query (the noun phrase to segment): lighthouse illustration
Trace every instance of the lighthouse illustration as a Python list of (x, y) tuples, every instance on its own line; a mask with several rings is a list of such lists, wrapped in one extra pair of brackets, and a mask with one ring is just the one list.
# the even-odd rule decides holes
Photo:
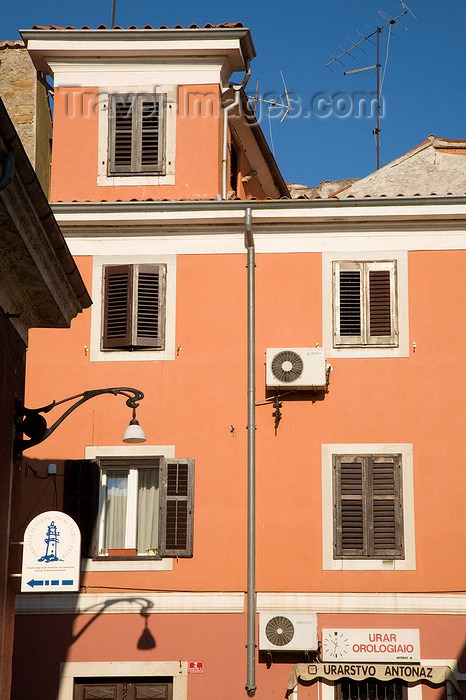
[(46, 537), (44, 541), (46, 544), (46, 552), (38, 561), (52, 562), (59, 561), (64, 561), (57, 556), (57, 546), (59, 541), (59, 537), (60, 533), (58, 532), (54, 521), (52, 520), (49, 525), (47, 529)]

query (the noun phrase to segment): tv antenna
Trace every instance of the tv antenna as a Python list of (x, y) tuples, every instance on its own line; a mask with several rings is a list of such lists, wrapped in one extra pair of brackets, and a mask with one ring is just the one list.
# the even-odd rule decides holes
[(258, 96), (258, 88), (259, 80), (257, 80), (255, 94), (254, 96), (248, 95), (248, 99), (254, 102), (254, 116), (256, 113), (258, 103), (262, 103), (268, 106), (268, 115), (270, 139), (273, 155), (275, 156), (271, 124), (271, 112), (276, 109), (283, 109), (284, 111), (279, 123), (281, 124), (287, 116), (289, 112), (294, 109), (291, 105), (287, 88), (282, 71), (280, 73), (283, 82), (284, 88), (285, 102), (280, 99), (281, 96), (277, 96), (277, 99), (266, 99)]
[[(335, 56), (331, 55), (333, 59), (323, 65), (330, 70), (333, 70), (329, 67), (337, 62), (344, 66), (345, 64), (341, 59), (348, 56), (355, 60), (356, 59), (352, 52), (359, 49), (365, 53), (362, 45), (366, 42), (373, 44), (372, 37), (376, 37), (376, 65), (359, 67), (351, 70), (347, 70), (342, 73), (345, 75), (349, 75), (369, 70), (376, 69), (377, 80), (376, 99), (376, 127), (372, 132), (376, 138), (376, 168), (379, 169), (380, 165), (380, 100), (387, 63), (391, 27), (398, 22), (398, 28), (406, 30), (407, 28), (399, 22), (400, 18), (409, 13), (416, 19), (416, 17), (403, 1), (401, 0), (402, 11), (397, 17), (391, 17), (381, 10), (377, 11), (382, 19), (387, 20), (382, 26), (378, 26), (373, 30), (369, 34), (365, 35), (356, 30), (362, 38), (354, 43), (346, 50), (339, 46), (342, 51), (339, 55)], [(382, 80), (380, 77), (380, 70), (381, 66), (379, 57), (380, 47), (380, 36), (383, 30), (388, 27), (389, 29), (386, 58)]]

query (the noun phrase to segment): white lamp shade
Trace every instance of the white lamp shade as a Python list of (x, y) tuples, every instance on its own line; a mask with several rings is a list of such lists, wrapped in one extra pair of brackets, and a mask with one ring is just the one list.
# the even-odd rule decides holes
[(123, 442), (128, 443), (141, 443), (146, 441), (146, 437), (144, 431), (141, 427), (136, 419), (132, 419), (130, 423), (126, 429), (123, 438)]

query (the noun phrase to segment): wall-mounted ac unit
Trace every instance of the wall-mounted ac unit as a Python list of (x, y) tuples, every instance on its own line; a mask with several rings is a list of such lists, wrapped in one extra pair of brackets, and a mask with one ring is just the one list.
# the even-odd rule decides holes
[(327, 368), (325, 354), (325, 350), (321, 348), (268, 348), (266, 352), (266, 384), (268, 388), (286, 387), (292, 389), (325, 389), (327, 385)]
[(299, 614), (277, 613), (259, 613), (259, 650), (270, 651), (313, 651), (318, 649), (317, 626), (317, 614), (305, 613)]

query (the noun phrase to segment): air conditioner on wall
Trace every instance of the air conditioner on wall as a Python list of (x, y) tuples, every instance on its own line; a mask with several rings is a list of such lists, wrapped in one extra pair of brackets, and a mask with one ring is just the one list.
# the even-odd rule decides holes
[(327, 366), (324, 348), (267, 348), (266, 353), (266, 384), (268, 388), (286, 387), (292, 389), (308, 389), (312, 390), (323, 389), (327, 388)]
[(317, 650), (318, 646), (317, 631), (317, 618), (316, 614), (306, 613), (297, 614), (267, 613), (259, 613), (259, 650), (270, 651), (312, 651)]

